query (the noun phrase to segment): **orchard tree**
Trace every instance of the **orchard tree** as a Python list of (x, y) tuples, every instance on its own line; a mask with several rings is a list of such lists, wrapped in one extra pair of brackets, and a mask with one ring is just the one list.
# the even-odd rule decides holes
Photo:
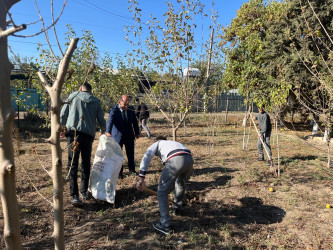
[[(0, 9), (0, 45), (1, 57), (0, 68), (2, 81), (1, 82), (1, 114), (0, 122), (1, 126), (0, 134), (1, 138), (1, 171), (0, 190), (4, 214), (5, 228), (4, 232), (5, 238), (6, 248), (11, 249), (21, 249), (19, 220), (15, 190), (15, 173), (12, 138), (11, 140), (13, 118), (15, 113), (12, 108), (10, 102), (10, 74), (12, 67), (8, 60), (7, 43), (7, 37), (13, 34), (17, 31), (24, 29), (26, 25), (17, 26), (14, 21), (9, 11), (12, 6), (19, 1), (12, 0), (4, 0), (3, 3), (5, 7)], [(51, 145), (52, 153), (52, 169), (48, 173), (52, 177), (53, 185), (53, 197), (54, 227), (53, 237), (55, 245), (55, 249), (65, 249), (64, 244), (64, 227), (63, 204), (63, 191), (62, 160), (60, 142), (60, 117), (61, 101), (60, 97), (61, 91), (67, 72), (70, 60), (76, 47), (78, 40), (73, 38), (66, 53), (63, 53), (61, 49), (62, 58), (58, 58), (54, 57), (59, 66), (56, 76), (56, 78), (50, 86), (44, 75), (40, 71), (39, 75), (47, 90), (51, 98), (51, 135), (48, 141)], [(53, 1), (51, 1), (51, 10), (52, 20), (50, 25), (46, 25), (42, 16), (39, 15), (42, 24), (41, 31), (35, 34), (28, 36), (35, 36), (43, 33), (50, 47), (51, 55), (54, 55), (50, 42), (48, 34), (48, 29), (53, 27), (56, 35), (55, 26), (61, 15), (66, 4), (65, 0), (62, 8), (57, 18), (54, 20)], [(10, 23), (14, 27), (5, 30)], [(6, 15), (11, 19), (6, 22)], [(40, 12), (36, 3), (36, 8), (39, 14)], [(53, 76), (49, 75), (50, 79)]]
[[(207, 87), (199, 94), (203, 95), (206, 93), (208, 96), (209, 100), (211, 100), (213, 108), (214, 108), (216, 112), (217, 104), (217, 100), (220, 95), (226, 90), (225, 86), (223, 84), (223, 70), (224, 65), (222, 61), (221, 62), (221, 58), (218, 54), (214, 54), (214, 61), (211, 65), (209, 71), (209, 76), (207, 79), (207, 72), (208, 62), (206, 61), (200, 61), (198, 60), (194, 62), (191, 66), (192, 68), (196, 68), (200, 70), (200, 77), (199, 81), (200, 81)], [(198, 95), (197, 100), (198, 106), (200, 100)]]
[[(278, 1), (266, 2), (262, 0), (252, 0), (242, 5), (230, 26), (226, 27), (224, 35), (224, 40), (221, 44), (226, 54), (226, 68), (223, 76), (223, 80), (226, 85), (233, 88), (237, 88), (241, 94), (247, 98), (247, 102), (249, 109), (244, 118), (244, 129), (243, 148), (245, 148), (246, 123), (252, 111), (253, 102), (260, 106), (265, 105), (266, 109), (273, 113), (275, 120), (276, 133), (278, 141), (277, 122), (282, 108), (285, 104), (288, 97), (292, 85), (284, 79), (282, 71), (278, 68), (272, 70), (271, 61), (276, 62), (274, 57), (269, 53), (271, 37), (275, 35), (276, 31), (271, 28), (280, 23), (287, 10), (287, 5), (283, 2)], [(280, 173), (278, 167), (278, 175)], [(252, 122), (254, 117), (251, 117)]]
[(51, 79), (52, 83), (46, 78), (42, 72), (38, 72), (39, 77), (50, 97), (51, 101), (51, 135), (46, 142), (50, 143), (52, 152), (52, 169), (48, 173), (52, 179), (53, 187), (53, 201), (54, 223), (54, 229), (53, 236), (55, 245), (55, 249), (65, 249), (64, 241), (64, 223), (63, 200), (63, 192), (64, 180), (62, 174), (62, 150), (60, 144), (60, 134), (61, 130), (60, 117), (60, 111), (62, 106), (61, 95), (62, 87), (65, 81), (67, 72), (71, 58), (78, 42), (78, 38), (72, 40), (67, 50), (59, 64), (56, 78)]
[[(10, 87), (10, 74), (13, 67), (8, 58), (8, 36), (13, 35), (17, 32), (26, 28), (26, 25), (16, 25), (14, 19), (9, 11), (13, 5), (19, 2), (19, 0), (3, 0), (0, 10), (0, 80), (1, 78), (0, 85), (1, 89), (0, 94), (0, 107), (1, 111), (0, 120), (0, 162), (1, 166), (0, 177), (0, 192), (2, 203), (2, 209), (4, 217), (4, 237), (7, 250), (8, 249), (21, 249), (19, 215), (18, 210), (18, 206), (16, 198), (15, 177), (15, 168), (12, 138), (12, 130), (13, 120), (15, 116), (15, 112), (11, 106)], [(51, 1), (52, 17), (52, 23), (48, 26), (46, 26), (42, 19), (43, 27), (36, 35), (46, 32), (49, 28), (53, 27), (59, 19), (66, 4), (65, 0), (63, 7), (56, 19), (54, 19), (53, 10), (53, 1)], [(56, 247), (57, 248), (65, 249), (63, 247)], [(9, 19), (5, 20), (8, 15)], [(37, 6), (36, 4), (37, 11), (39, 11)], [(58, 208), (56, 205), (54, 209)]]
[(333, 103), (333, 86), (332, 81), (333, 61), (333, 55), (332, 51), (333, 45), (332, 39), (330, 35), (333, 31), (332, 17), (333, 11), (333, 0), (326, 1), (322, 0), (317, 1), (303, 0), (289, 0), (287, 2), (289, 7), (286, 15), (280, 25), (275, 27), (275, 30), (280, 30), (280, 35), (271, 36), (270, 42), (271, 46), (269, 51), (276, 59), (270, 63), (276, 68), (279, 68), (283, 75), (285, 81), (293, 85), (292, 90), (300, 104), (313, 114), (314, 117), (317, 117), (324, 121), (326, 138), (328, 151), (328, 166), (330, 161), (330, 147), (329, 147), (332, 122), (331, 120)]
[[(101, 56), (97, 47), (93, 36), (89, 30), (83, 30), (80, 40), (80, 46), (75, 51), (68, 70), (65, 84), (63, 88), (63, 93), (68, 96), (71, 92), (75, 91), (85, 82), (89, 82), (93, 88), (94, 95), (100, 99), (103, 107), (106, 111), (112, 103), (116, 103), (120, 96), (124, 93), (134, 95), (138, 92), (138, 86), (137, 82), (133, 76), (132, 70), (126, 67), (122, 57), (118, 55), (113, 59), (107, 52)], [(49, 66), (48, 71), (48, 75), (54, 75), (58, 64), (52, 65), (54, 60), (52, 56), (50, 56), (52, 51), (48, 47), (45, 49), (40, 47), (41, 54), (39, 63), (44, 64), (45, 58)], [(75, 30), (74, 31), (70, 25), (66, 25), (68, 29), (65, 46), (68, 46), (71, 40), (78, 36)], [(114, 69), (114, 64), (116, 64), (116, 69)]]
[(12, 131), (13, 121), (15, 117), (15, 111), (11, 105), (10, 84), (10, 74), (13, 67), (8, 58), (8, 36), (26, 28), (25, 25), (14, 25), (8, 29), (8, 25), (12, 22), (5, 19), (10, 8), (19, 1), (15, 0), (4, 0), (0, 9), (0, 90), (0, 169), (0, 192), (2, 207), (2, 211), (4, 219), (4, 240), (7, 249), (21, 249), (19, 214), (18, 205), (16, 195), (15, 175), (16, 169), (14, 159), (14, 152), (12, 138)]
[[(39, 71), (38, 74), (40, 80), (50, 97), (51, 103), (50, 111), (51, 121), (51, 135), (46, 141), (51, 145), (52, 157), (52, 166), (49, 172), (45, 167), (44, 169), (51, 178), (53, 186), (53, 201), (51, 202), (54, 219), (54, 228), (52, 237), (54, 238), (55, 249), (65, 249), (64, 228), (63, 194), (64, 179), (62, 173), (62, 150), (60, 144), (60, 134), (61, 130), (60, 117), (60, 112), (62, 105), (61, 97), (62, 89), (66, 79), (71, 59), (76, 48), (79, 38), (72, 38), (65, 53), (63, 52), (60, 46), (54, 24), (52, 26), (54, 30), (55, 38), (58, 43), (59, 52), (60, 56), (57, 56), (50, 44), (50, 37), (48, 33), (48, 29), (44, 21), (44, 19), (40, 14), (40, 18), (42, 25), (41, 33), (43, 33), (49, 47), (48, 51), (42, 51), (42, 55), (45, 61), (41, 67), (44, 71)], [(51, 8), (52, 24), (54, 21), (54, 14), (53, 1), (51, 1)], [(36, 6), (38, 13), (40, 13), (37, 4)], [(66, 1), (64, 2), (63, 8), (65, 7)], [(48, 66), (52, 64), (52, 68)]]
[[(184, 75), (184, 69), (192, 64), (196, 58), (209, 58), (213, 51), (208, 45), (213, 44), (214, 36), (210, 38), (204, 49), (194, 41), (195, 34), (198, 29), (196, 17), (204, 17), (204, 6), (200, 1), (188, 0), (179, 0), (175, 3), (168, 1), (163, 23), (151, 15), (150, 19), (143, 25), (141, 11), (137, 0), (131, 0), (129, 9), (134, 14), (135, 25), (127, 27), (127, 39), (133, 47), (132, 51), (128, 53), (128, 63), (134, 68), (138, 68), (136, 76), (142, 80), (141, 73), (143, 73), (144, 79), (150, 83), (145, 72), (159, 72), (155, 79), (156, 82), (154, 86), (146, 86), (141, 82), (147, 101), (159, 110), (164, 116), (172, 128), (172, 136), (176, 141), (177, 131), (191, 110), (194, 99), (204, 88), (210, 72), (209, 69), (205, 81), (200, 81), (200, 77), (192, 77)], [(210, 29), (218, 29), (216, 22), (216, 13), (212, 11), (211, 18), (212, 22)], [(148, 29), (148, 36), (144, 38), (145, 29)], [(207, 56), (199, 53), (203, 51)]]
[(243, 4), (238, 11), (236, 18), (233, 19), (231, 25), (225, 28), (223, 36), (224, 40), (221, 44), (226, 55), (226, 66), (223, 77), (224, 84), (232, 88), (237, 88), (242, 95), (249, 98), (249, 102), (254, 102), (259, 105), (264, 104), (268, 107), (272, 107), (283, 104), (288, 96), (291, 85), (284, 81), (280, 71), (274, 74), (268, 74), (267, 66), (272, 59), (268, 57), (268, 49), (270, 45), (267, 41), (272, 34), (270, 27), (276, 23), (279, 23), (285, 11), (286, 6), (283, 2), (273, 1), (268, 3), (261, 0), (252, 0)]

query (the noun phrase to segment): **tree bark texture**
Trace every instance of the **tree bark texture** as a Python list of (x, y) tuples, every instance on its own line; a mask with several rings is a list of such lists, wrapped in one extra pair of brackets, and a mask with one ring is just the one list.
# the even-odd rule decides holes
[(67, 51), (59, 66), (56, 80), (50, 88), (45, 77), (40, 72), (39, 76), (50, 96), (51, 102), (51, 137), (47, 140), (51, 143), (52, 159), (52, 168), (51, 173), (53, 185), (53, 200), (54, 222), (54, 229), (53, 234), (55, 249), (63, 250), (65, 249), (64, 230), (64, 222), (63, 199), (63, 188), (64, 182), (62, 174), (62, 150), (60, 144), (60, 132), (61, 128), (60, 121), (60, 114), (62, 103), (60, 96), (61, 96), (61, 92), (69, 64), (79, 39), (75, 37), (71, 42)]
[(2, 209), (4, 220), (4, 238), (6, 249), (21, 249), (20, 231), (19, 212), (16, 196), (15, 172), (14, 151), (12, 139), (12, 131), (13, 121), (15, 117), (15, 112), (11, 104), (10, 85), (10, 74), (13, 67), (8, 58), (8, 41), (7, 36), (1, 36), (6, 30), (6, 14), (12, 5), (19, 1), (11, 0), (2, 0), (3, 5), (0, 9), (0, 193), (2, 205)]

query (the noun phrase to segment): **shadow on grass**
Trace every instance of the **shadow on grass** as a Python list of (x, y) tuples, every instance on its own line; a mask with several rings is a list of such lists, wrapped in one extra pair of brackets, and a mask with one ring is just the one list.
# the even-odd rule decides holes
[(204, 192), (202, 191), (207, 192), (211, 189), (215, 189), (215, 188), (223, 186), (230, 181), (233, 177), (228, 175), (223, 175), (225, 176), (220, 176), (213, 181), (205, 182), (198, 182), (190, 181), (186, 187), (186, 190), (189, 191)]
[(305, 161), (314, 160), (318, 159), (318, 156), (312, 155), (294, 155), (296, 156), (285, 158), (281, 158), (281, 165), (285, 165), (295, 161)]
[(210, 174), (218, 172), (222, 174), (225, 173), (231, 173), (237, 171), (237, 170), (226, 168), (218, 166), (214, 167), (198, 169), (193, 168), (193, 175), (196, 176)]
[(222, 211), (225, 215), (233, 217), (235, 221), (245, 224), (270, 224), (277, 223), (281, 222), (286, 213), (284, 210), (278, 207), (269, 205), (264, 205), (260, 198), (252, 197), (244, 197), (240, 199), (241, 206), (232, 206)]

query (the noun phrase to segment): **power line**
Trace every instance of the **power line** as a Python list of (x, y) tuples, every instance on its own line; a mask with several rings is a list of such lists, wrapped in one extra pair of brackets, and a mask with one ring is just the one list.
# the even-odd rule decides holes
[[(39, 44), (43, 46), (49, 45), (47, 44), (43, 44), (35, 42), (21, 41), (8, 40), (9, 43), (13, 42), (15, 43), (19, 43), (32, 44), (39, 45)], [(113, 52), (101, 50), (98, 49), (99, 52), (104, 52), (104, 53), (106, 52), (111, 54), (115, 54), (124, 55), (126, 54), (115, 52)], [(58, 45), (54, 45), (56, 44), (50, 46), (54, 47), (58, 47)], [(60, 46), (63, 48), (68, 48), (65, 46)]]
[[(111, 29), (112, 28), (117, 28), (120, 26), (108, 26), (98, 25), (90, 23), (85, 23), (81, 22), (73, 21), (66, 19), (61, 18), (60, 20), (59, 18), (59, 22), (72, 23), (74, 23), (84, 25), (88, 25), (96, 27), (105, 28)], [(25, 14), (17, 12), (13, 12), (12, 14), (25, 16), (29, 16), (39, 18), (38, 16)], [(44, 18), (44, 19), (48, 19), (51, 20), (51, 18), (45, 17)]]
[[(91, 1), (85, 0), (82, 1), (86, 2), (91, 5), (100, 10), (104, 12), (112, 15), (118, 17), (133, 21), (134, 21), (133, 18), (128, 17), (121, 15), (118, 14), (112, 11), (110, 11), (95, 4), (90, 2)], [(84, 5), (81, 3), (80, 3), (80, 4)]]

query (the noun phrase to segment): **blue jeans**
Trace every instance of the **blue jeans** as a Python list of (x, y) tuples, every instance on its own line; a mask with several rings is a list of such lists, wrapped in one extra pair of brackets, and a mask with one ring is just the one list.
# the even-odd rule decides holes
[(171, 223), (171, 218), (169, 213), (168, 196), (169, 193), (173, 188), (175, 192), (174, 197), (174, 204), (175, 208), (181, 208), (185, 193), (185, 182), (189, 177), (192, 171), (193, 167), (193, 160), (191, 155), (184, 154), (175, 156), (168, 160), (164, 165), (161, 176), (159, 181), (158, 192), (158, 199), (160, 214), (160, 220), (161, 224), (165, 227), (169, 227)]

